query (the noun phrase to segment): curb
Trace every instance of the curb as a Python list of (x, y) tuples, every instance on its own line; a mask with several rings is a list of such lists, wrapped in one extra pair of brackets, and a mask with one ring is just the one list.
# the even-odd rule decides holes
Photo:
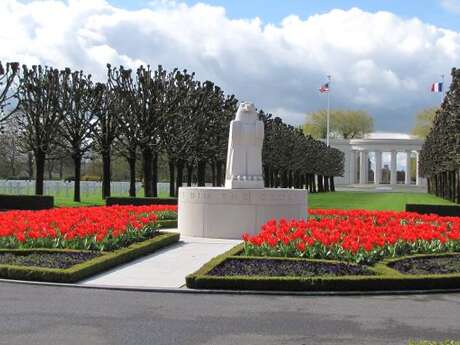
[(4, 279), (0, 279), (0, 283), (35, 286), (43, 286), (69, 288), (96, 290), (144, 292), (157, 293), (195, 294), (242, 295), (261, 295), (284, 296), (303, 296), (307, 297), (338, 296), (360, 296), (409, 295), (445, 294), (460, 293), (460, 289), (443, 289), (419, 290), (369, 291), (317, 291), (313, 292), (291, 291), (275, 291), (253, 290), (214, 290), (179, 288), (149, 287), (137, 286), (107, 285), (90, 285), (45, 282), (33, 281), (28, 281)]

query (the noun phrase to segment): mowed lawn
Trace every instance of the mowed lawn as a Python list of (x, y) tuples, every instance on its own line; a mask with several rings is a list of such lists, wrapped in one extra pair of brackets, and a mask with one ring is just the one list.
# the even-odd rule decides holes
[[(105, 205), (105, 202), (102, 198), (101, 193), (96, 193), (92, 194), (82, 194), (81, 198), (81, 202), (73, 202), (73, 196), (54, 196), (54, 202), (56, 207), (71, 207), (88, 206), (92, 206)], [(159, 193), (159, 197), (164, 198), (169, 197), (169, 193)], [(128, 197), (128, 195), (120, 195), (112, 195), (115, 197)], [(138, 197), (143, 197), (143, 190), (142, 192), (137, 194)]]
[[(384, 192), (360, 192), (340, 191), (342, 192), (318, 193), (310, 193), (308, 197), (308, 208), (343, 209), (357, 209), (380, 210), (389, 210), (404, 211), (406, 203), (431, 204), (454, 204), (448, 201), (425, 193)], [(82, 202), (78, 203), (72, 201), (72, 197), (55, 197), (55, 205), (59, 207), (67, 207), (104, 205), (104, 202), (99, 193), (98, 194), (86, 195), (82, 196)], [(160, 197), (168, 197), (168, 193), (160, 193)]]
[(437, 197), (426, 193), (394, 192), (358, 192), (340, 191), (342, 192), (318, 193), (310, 193), (308, 197), (308, 204), (309, 208), (340, 209), (356, 209), (379, 210), (390, 210), (401, 211), (405, 210), (405, 204), (409, 203), (420, 204), (454, 204), (449, 201)]

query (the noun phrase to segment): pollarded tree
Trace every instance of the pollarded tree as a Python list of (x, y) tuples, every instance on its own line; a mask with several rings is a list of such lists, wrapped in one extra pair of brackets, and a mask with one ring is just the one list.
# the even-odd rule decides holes
[(16, 84), (18, 80), (20, 69), (19, 63), (15, 62), (7, 63), (4, 68), (0, 60), (0, 124), (4, 122), (10, 118), (18, 109), (19, 104), (17, 99), (18, 93), (18, 89)]
[(94, 142), (94, 149), (101, 154), (103, 163), (102, 198), (110, 197), (111, 193), (110, 182), (111, 184), (111, 163), (113, 146), (115, 141), (120, 134), (121, 121), (122, 115), (125, 109), (123, 94), (120, 89), (114, 82), (119, 72), (114, 70), (109, 63), (107, 66), (107, 83), (96, 83), (94, 90), (95, 101), (93, 110), (97, 125), (92, 134), (92, 138)]
[[(196, 166), (197, 170), (197, 182), (199, 186), (205, 186), (206, 165), (212, 162), (215, 157), (215, 148), (212, 144), (212, 139), (216, 134), (215, 128), (216, 116), (222, 115), (222, 109), (224, 96), (222, 90), (213, 83), (209, 81), (201, 82), (196, 81), (188, 98), (188, 103), (185, 108), (185, 117), (190, 125), (188, 132), (190, 136), (188, 167)], [(188, 175), (190, 176), (192, 170), (188, 168)]]
[(93, 132), (98, 124), (97, 112), (94, 111), (96, 103), (96, 91), (90, 75), (86, 75), (81, 71), (70, 72), (70, 69), (65, 69), (61, 74), (61, 86), (60, 109), (62, 113), (62, 122), (59, 128), (59, 133), (62, 140), (58, 144), (71, 154), (70, 155), (74, 163), (74, 201), (80, 202), (80, 189), (81, 167), (82, 158), (91, 149)]
[(186, 116), (187, 112), (188, 99), (191, 95), (194, 85), (194, 73), (190, 74), (186, 70), (173, 74), (176, 92), (175, 93), (175, 107), (168, 112), (163, 118), (161, 132), (162, 147), (168, 157), (170, 188), (169, 192), (172, 197), (178, 195), (178, 189), (183, 183), (183, 174), (186, 161), (189, 155), (188, 149), (191, 143), (191, 137), (189, 132), (190, 124), (189, 120)]
[(60, 86), (60, 72), (56, 69), (39, 66), (33, 66), (30, 69), (24, 64), (20, 78), (19, 89), (18, 94), (20, 105), (16, 118), (23, 142), (27, 147), (34, 154), (36, 167), (35, 194), (42, 195), (44, 191), (44, 174), (46, 157), (51, 151), (55, 143), (58, 132), (56, 129), (62, 124), (62, 115), (59, 102), (61, 89)]

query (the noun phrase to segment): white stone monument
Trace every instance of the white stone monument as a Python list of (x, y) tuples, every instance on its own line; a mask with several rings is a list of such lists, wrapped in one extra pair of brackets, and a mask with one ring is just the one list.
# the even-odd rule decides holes
[(235, 120), (231, 121), (227, 157), (226, 176), (225, 187), (239, 189), (239, 188), (252, 189), (264, 188), (262, 168), (262, 150), (264, 135), (264, 123), (258, 119), (258, 113), (252, 104), (244, 102), (240, 106), (237, 112)]
[(229, 239), (240, 239), (243, 232), (254, 234), (258, 233), (262, 225), (272, 219), (302, 219), (307, 217), (307, 190), (272, 188), (264, 188), (262, 169), (262, 150), (264, 134), (264, 123), (258, 119), (258, 114), (253, 104), (244, 101), (239, 107), (235, 120), (231, 121), (227, 159), (225, 188), (209, 187), (179, 187), (178, 214), (178, 226), (180, 234), (188, 236)]

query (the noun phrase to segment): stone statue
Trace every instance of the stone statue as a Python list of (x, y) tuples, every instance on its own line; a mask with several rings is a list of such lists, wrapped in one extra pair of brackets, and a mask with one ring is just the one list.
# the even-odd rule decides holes
[(255, 189), (264, 188), (264, 184), (262, 170), (262, 149), (264, 137), (264, 123), (258, 119), (258, 114), (253, 104), (248, 102), (242, 102), (237, 111), (235, 120), (231, 120), (228, 146), (225, 187), (231, 189)]

